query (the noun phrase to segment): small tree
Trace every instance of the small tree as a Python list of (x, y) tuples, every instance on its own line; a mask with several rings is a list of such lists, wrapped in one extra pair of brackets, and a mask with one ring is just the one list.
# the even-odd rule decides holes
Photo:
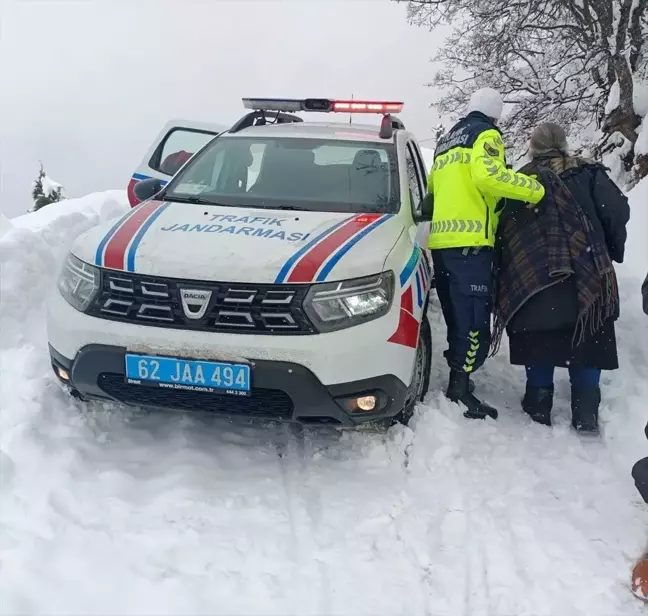
[(41, 162), (39, 174), (33, 185), (32, 193), (32, 197), (34, 204), (32, 211), (37, 211), (43, 207), (52, 203), (59, 202), (63, 197), (63, 187), (59, 184), (51, 179), (44, 171), (42, 163)]

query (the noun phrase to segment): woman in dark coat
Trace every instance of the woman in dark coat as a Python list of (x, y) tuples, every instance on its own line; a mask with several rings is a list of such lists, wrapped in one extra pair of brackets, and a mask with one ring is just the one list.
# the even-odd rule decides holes
[(615, 322), (619, 315), (619, 297), (613, 262), (623, 263), (629, 209), (628, 200), (608, 176), (603, 165), (568, 155), (565, 132), (558, 125), (547, 123), (538, 126), (533, 132), (530, 143), (531, 161), (521, 171), (538, 179), (545, 186), (546, 196), (536, 206), (508, 200), (503, 203), (496, 247), (496, 286), (494, 302), (495, 319), (493, 349), (497, 350), (504, 330), (509, 335), (510, 363), (525, 366), (527, 375), (526, 392), (522, 403), (523, 409), (536, 422), (551, 426), (555, 367), (568, 367), (571, 381), (572, 426), (578, 431), (597, 433), (601, 371), (618, 369)]

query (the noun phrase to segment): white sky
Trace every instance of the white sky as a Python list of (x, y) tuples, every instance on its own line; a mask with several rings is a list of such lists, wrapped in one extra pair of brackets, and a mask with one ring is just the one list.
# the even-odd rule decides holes
[(70, 197), (100, 190), (124, 187), (151, 142), (168, 119), (180, 117), (231, 123), (244, 114), (240, 100), (243, 96), (346, 97), (405, 100), (406, 106), (400, 117), (421, 139), (429, 138), (438, 118), (429, 105), (434, 93), (424, 85), (432, 79), (434, 68), (430, 62), (440, 35), (407, 25), (404, 5), (385, 0), (0, 0), (0, 209), (11, 218), (31, 208), (30, 190), (41, 159), (49, 175), (65, 186)]

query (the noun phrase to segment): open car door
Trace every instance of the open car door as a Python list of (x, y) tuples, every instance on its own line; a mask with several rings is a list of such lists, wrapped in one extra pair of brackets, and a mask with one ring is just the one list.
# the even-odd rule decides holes
[(150, 178), (158, 178), (164, 186), (193, 155), (200, 150), (216, 136), (230, 127), (213, 123), (184, 120), (171, 120), (161, 131), (149, 149), (130, 180), (127, 191), (130, 205), (134, 207), (140, 203), (134, 192), (135, 185), (140, 181)]

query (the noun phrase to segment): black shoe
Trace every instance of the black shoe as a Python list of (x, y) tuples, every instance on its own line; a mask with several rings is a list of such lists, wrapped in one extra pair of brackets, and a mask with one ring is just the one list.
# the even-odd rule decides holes
[(529, 415), (534, 422), (548, 426), (551, 426), (551, 412), (553, 404), (554, 387), (544, 388), (535, 388), (527, 385), (525, 395), (522, 401), (522, 407), (525, 413)]
[(465, 405), (468, 410), (464, 413), (464, 417), (474, 419), (484, 419), (489, 416), (494, 419), (498, 419), (498, 411), (494, 408), (482, 402), (471, 393), (470, 388), (470, 381), (468, 373), (461, 371), (451, 370), (446, 396), (453, 402), (459, 402)]
[(571, 392), (572, 424), (573, 428), (579, 432), (595, 434), (598, 434), (599, 430), (598, 418), (601, 395), (599, 387), (583, 386), (580, 385), (576, 386), (572, 385)]

